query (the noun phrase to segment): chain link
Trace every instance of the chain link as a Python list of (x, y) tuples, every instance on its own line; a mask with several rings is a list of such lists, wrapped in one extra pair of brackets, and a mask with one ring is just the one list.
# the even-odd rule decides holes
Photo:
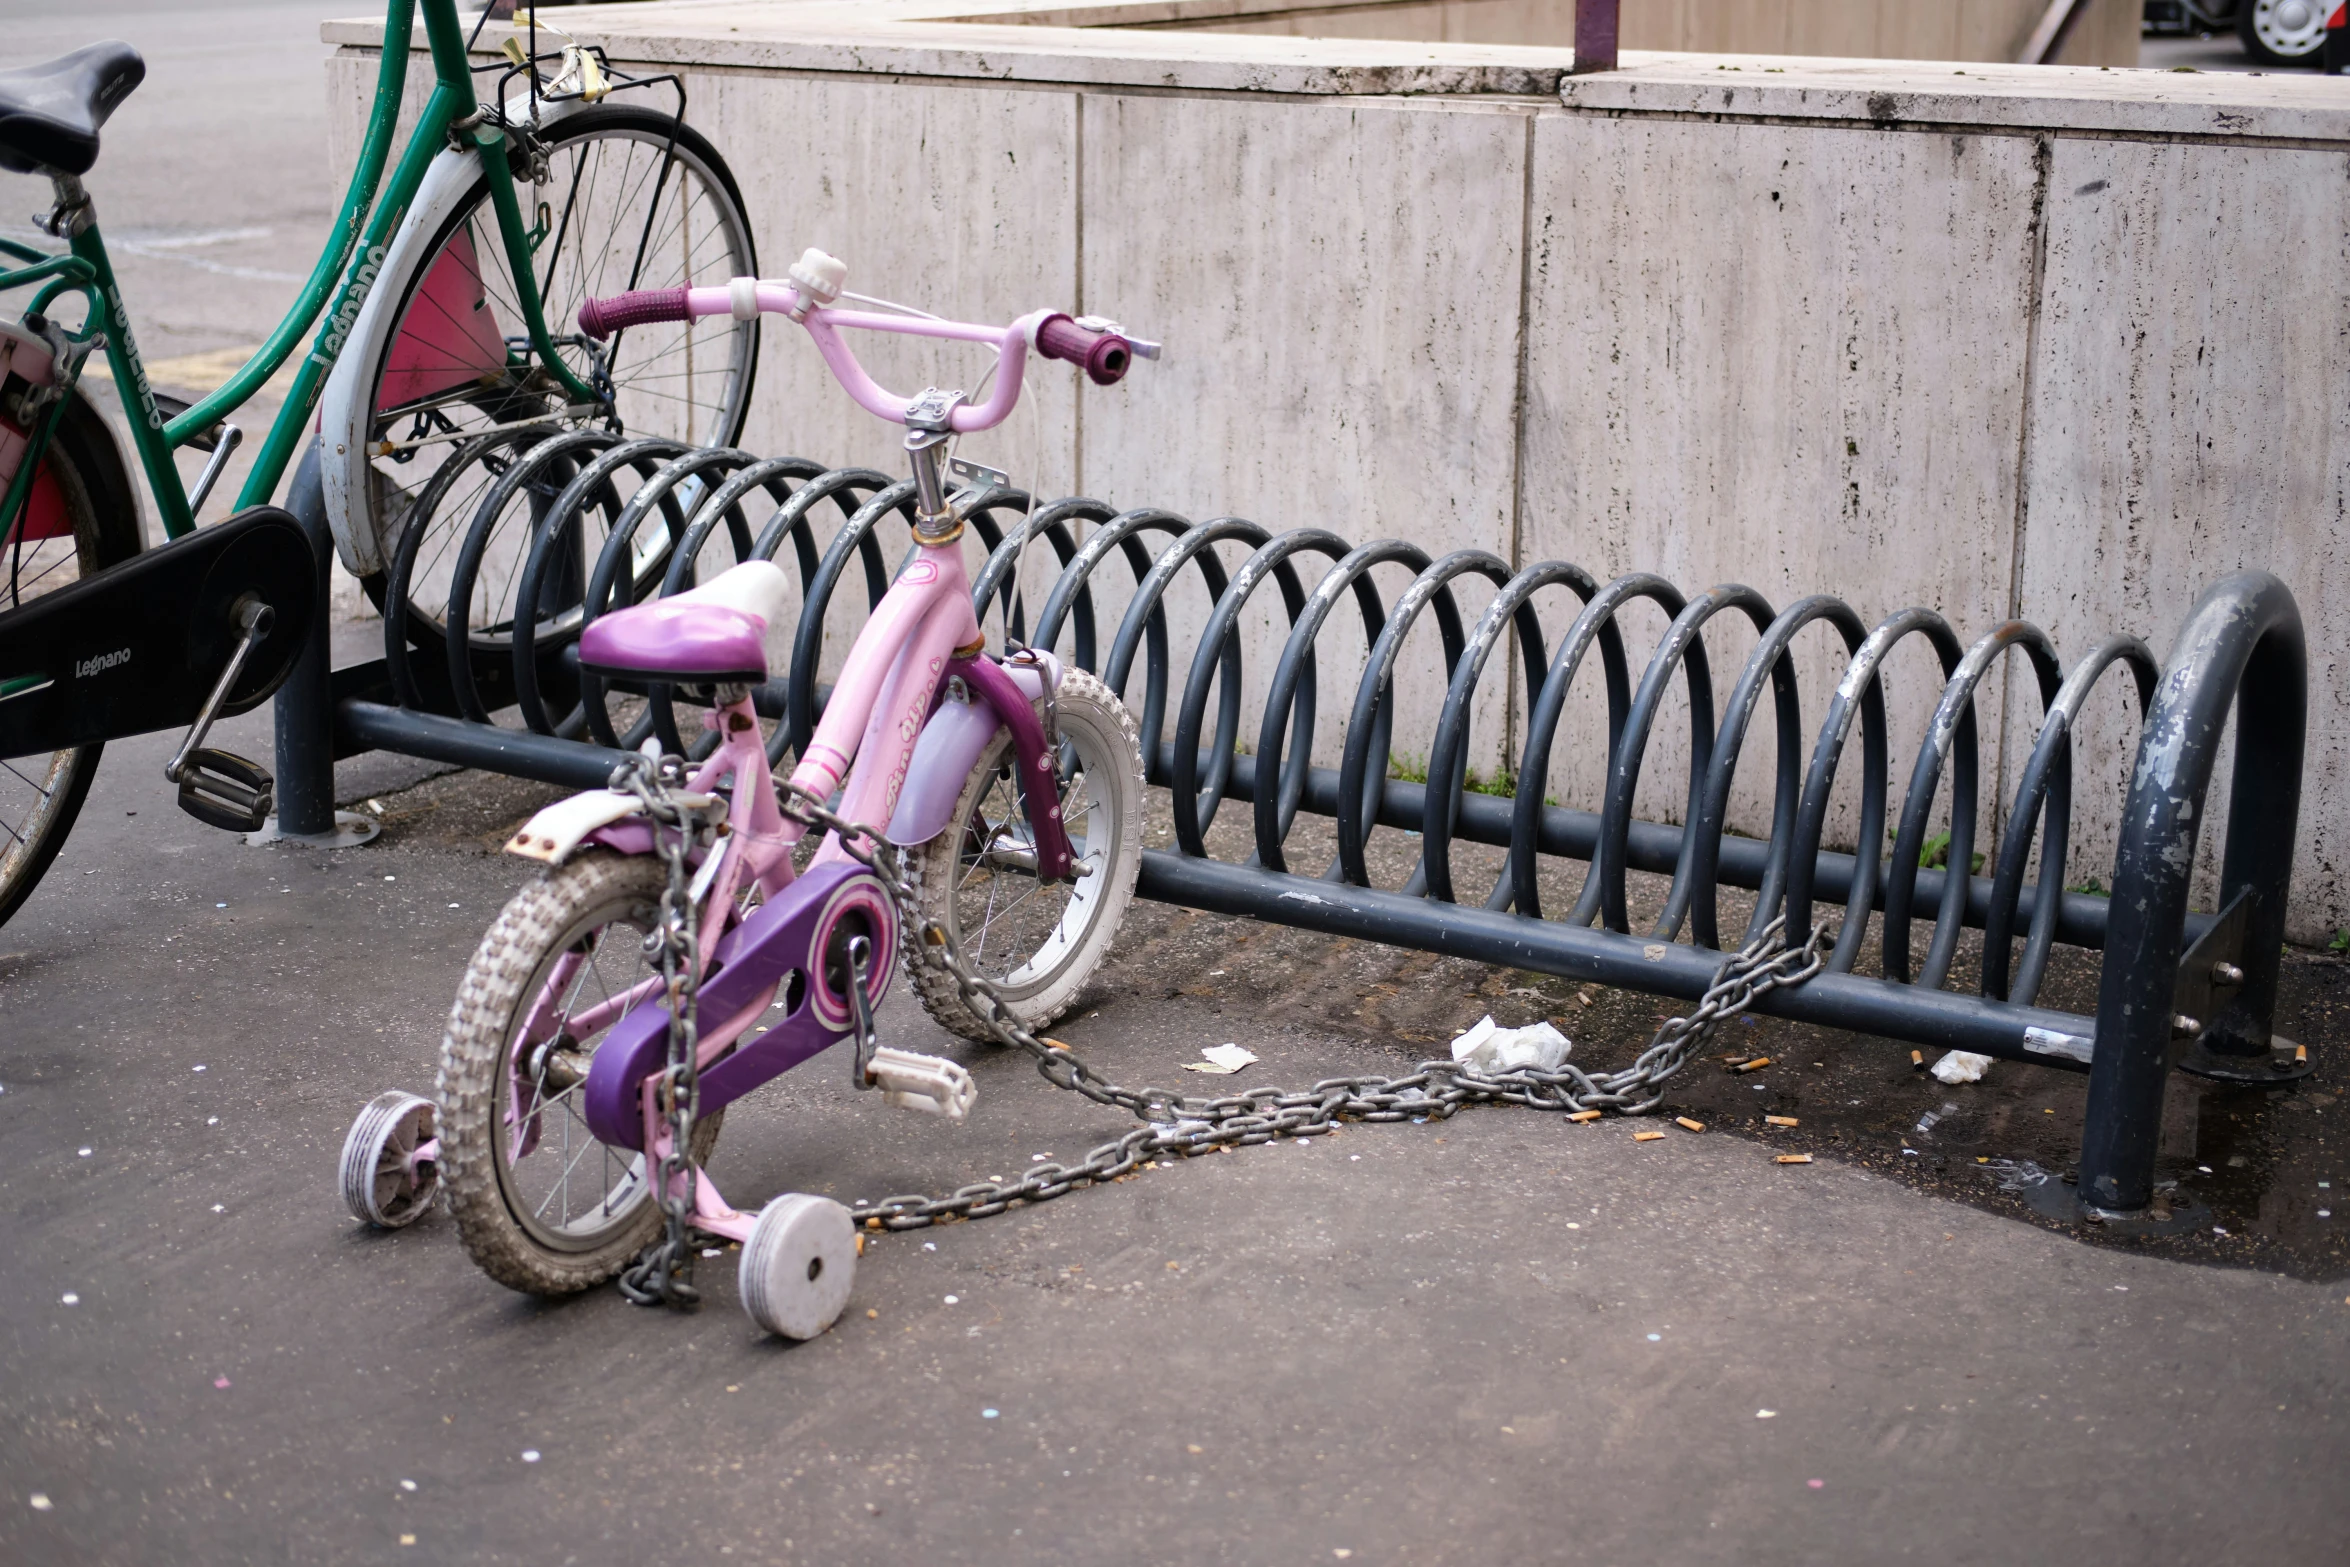
[(699, 900), (693, 896), (687, 856), (697, 844), (715, 854), (717, 817), (684, 797), (681, 760), (667, 756), (658, 764), (640, 757), (614, 768), (610, 788), (635, 794), (653, 828), (654, 844), (668, 872), (658, 912), (643, 942), (644, 956), (658, 969), (667, 1006), (666, 1059), (655, 1093), (668, 1133), (668, 1147), (657, 1162), (648, 1148), (647, 1165), (657, 1164), (655, 1192), (663, 1217), (663, 1232), (619, 1277), (619, 1289), (632, 1303), (693, 1309), (701, 1298), (692, 1280), (699, 1239), (691, 1226), (700, 1176), (691, 1145), (698, 1101)]
[(1001, 1213), (1017, 1202), (1043, 1202), (1087, 1184), (1121, 1177), (1163, 1154), (1185, 1156), (1332, 1131), (1342, 1122), (1446, 1119), (1469, 1103), (1500, 1102), (1565, 1113), (1612, 1110), (1635, 1116), (1660, 1104), (1664, 1085), (1721, 1025), (1774, 989), (1801, 984), (1822, 970), (1829, 931), (1816, 927), (1801, 947), (1787, 947), (1780, 915), (1741, 950), (1725, 957), (1695, 1010), (1665, 1022), (1631, 1066), (1612, 1073), (1588, 1073), (1568, 1062), (1554, 1072), (1525, 1068), (1488, 1075), (1461, 1061), (1427, 1060), (1402, 1077), (1360, 1076), (1325, 1079), (1301, 1094), (1270, 1087), (1213, 1099), (1115, 1085), (1059, 1041), (1037, 1035), (1022, 1024), (991, 983), (979, 976), (939, 922), (921, 920), (895, 848), (870, 828), (844, 820), (812, 793), (787, 782), (779, 784), (783, 811), (795, 820), (836, 834), (846, 851), (873, 871), (894, 898), (919, 959), (953, 978), (967, 1006), (998, 1043), (1027, 1052), (1053, 1086), (1129, 1111), (1145, 1124), (1095, 1148), (1078, 1164), (1037, 1163), (1015, 1181), (978, 1181), (941, 1196), (900, 1195), (851, 1208), (859, 1227), (905, 1230)]

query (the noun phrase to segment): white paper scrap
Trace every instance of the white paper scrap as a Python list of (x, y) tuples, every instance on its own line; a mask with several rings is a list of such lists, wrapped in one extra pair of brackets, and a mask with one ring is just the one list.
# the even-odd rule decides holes
[(1992, 1057), (1974, 1053), (1954, 1050), (1944, 1055), (1932, 1068), (1932, 1075), (1945, 1084), (1957, 1084), (1979, 1082), (1993, 1061)]
[(1452, 1041), (1452, 1058), (1488, 1075), (1527, 1068), (1554, 1073), (1563, 1064), (1572, 1048), (1570, 1040), (1546, 1020), (1516, 1029), (1500, 1028), (1489, 1014)]
[(1203, 1050), (1204, 1061), (1184, 1064), (1184, 1070), (1219, 1075), (1236, 1073), (1259, 1059), (1256, 1054), (1234, 1043), (1226, 1043)]

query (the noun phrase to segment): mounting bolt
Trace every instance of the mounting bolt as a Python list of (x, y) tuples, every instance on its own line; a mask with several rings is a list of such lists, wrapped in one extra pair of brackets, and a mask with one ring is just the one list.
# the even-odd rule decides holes
[(2237, 965), (2226, 961), (2221, 961), (2214, 964), (2211, 971), (2212, 983), (2221, 986), (2241, 986), (2245, 979), (2244, 971)]
[(2197, 1037), (2202, 1033), (2204, 1025), (2200, 1020), (2183, 1013), (2173, 1016), (2172, 1027), (2174, 1037), (2193, 1038)]

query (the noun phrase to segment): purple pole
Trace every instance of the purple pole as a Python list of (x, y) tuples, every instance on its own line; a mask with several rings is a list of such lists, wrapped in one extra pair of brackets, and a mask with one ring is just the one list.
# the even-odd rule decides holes
[(1578, 75), (1617, 69), (1618, 28), (1620, 0), (1576, 0), (1573, 73)]

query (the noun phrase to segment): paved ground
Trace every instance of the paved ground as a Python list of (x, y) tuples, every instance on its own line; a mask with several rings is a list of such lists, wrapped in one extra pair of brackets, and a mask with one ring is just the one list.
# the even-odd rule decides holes
[[(176, 813), (158, 782), (162, 741), (115, 746), (67, 854), (0, 946), (0, 1149), (9, 1271), (0, 1278), (0, 1561), (603, 1562), (684, 1536), (696, 1557), (769, 1560), (1506, 1561), (2334, 1561), (2343, 1525), (2345, 1284), (2100, 1248), (1870, 1174), (1840, 1156), (1779, 1168), (1767, 1143), (1717, 1130), (1638, 1147), (1620, 1120), (1584, 1127), (1505, 1110), (1208, 1157), (999, 1219), (875, 1241), (840, 1329), (803, 1347), (761, 1339), (736, 1309), (730, 1256), (703, 1264), (711, 1304), (694, 1318), (634, 1310), (608, 1290), (552, 1306), (512, 1296), (473, 1270), (442, 1220), (385, 1238), (355, 1229), (333, 1191), (334, 1156), (355, 1107), (383, 1086), (425, 1087), (454, 979), (517, 869), (487, 848), (534, 791), (462, 774), (379, 798), (390, 825), (376, 847), (344, 854), (249, 849)], [(855, 1101), (826, 1058), (733, 1112), (713, 1172), (740, 1200), (801, 1188), (849, 1198), (944, 1186), (1081, 1151), (1119, 1128), (1008, 1057), (965, 1049), (983, 1093), (963, 1130)], [(1127, 1076), (1168, 1082), (1202, 1044), (1234, 1038), (1264, 1056), (1245, 1083), (1402, 1067), (1425, 1045), (1328, 1027), (1314, 1005), (1252, 1004), (1300, 949), (1293, 938), (1147, 910), (1129, 952), (1206, 946), (1225, 977), (1164, 972), (1145, 990), (1130, 963), (1068, 1035)], [(1324, 950), (1324, 960), (1439, 1011), (1482, 1004), (1456, 972), (1411, 990), (1414, 961)], [(899, 999), (890, 1036), (917, 1049), (951, 1048)], [(1595, 1026), (1578, 1049), (1608, 1061), (1638, 1041)]]
[[(1678, 1093), (1714, 1129), (1637, 1146), (1620, 1120), (1586, 1127), (1505, 1111), (1204, 1158), (1000, 1219), (875, 1242), (841, 1328), (804, 1347), (760, 1339), (736, 1308), (730, 1257), (704, 1265), (710, 1305), (694, 1318), (633, 1310), (607, 1290), (554, 1306), (513, 1297), (474, 1270), (441, 1220), (386, 1238), (357, 1231), (334, 1194), (334, 1157), (356, 1107), (383, 1086), (425, 1087), (456, 975), (521, 868), (490, 850), (541, 790), (378, 759), (345, 764), (339, 792), (381, 804), (383, 839), (352, 854), (250, 849), (177, 813), (159, 776), (169, 736), (116, 745), (52, 878), (0, 938), (0, 1558), (0, 1562), (606, 1562), (668, 1550), (697, 1560), (1281, 1562), (2336, 1562), (2342, 1554), (2350, 1268), (2319, 1209), (2350, 1184), (2335, 1132), (2345, 970), (2304, 955), (2292, 967), (2292, 1017), (2323, 1063), (2312, 1085), (2273, 1099), (2192, 1102), (2166, 1159), (2235, 1235), (2120, 1247), (2053, 1232), (1969, 1169), (1986, 1157), (2060, 1161), (2078, 1110), (2071, 1080), (2018, 1067), (1971, 1091), (1922, 1082), (1893, 1045), (1785, 1031), (1764, 1088), (1696, 1068)], [(1127, 1077), (1166, 1082), (1205, 1044), (1236, 1039), (1264, 1056), (1242, 1084), (1401, 1068), (1480, 1011), (1569, 1016), (1581, 1059), (1621, 1061), (1653, 1022), (1653, 1005), (1212, 920), (1141, 909), (1100, 993), (1067, 1035)], [(884, 1021), (898, 1043), (960, 1054), (983, 1086), (974, 1121), (954, 1131), (852, 1095), (824, 1059), (732, 1112), (713, 1174), (743, 1202), (795, 1188), (850, 1198), (947, 1185), (1081, 1152), (1121, 1127), (1005, 1057), (950, 1046), (899, 998)], [(201, 181), (202, 159), (315, 113), (299, 90), (257, 117), (228, 44), (270, 35), (281, 82), (311, 70), (316, 4), (202, 13), (92, 5), (10, 17), (10, 60), (137, 27), (158, 69), (116, 124), (180, 172), (153, 180), (100, 165), (107, 215), (167, 236), (305, 221), (250, 182)], [(125, 281), (185, 354), (257, 340), (290, 284), (258, 282), (251, 309), (187, 262), (143, 257)], [(1797, 1118), (1820, 1163), (1781, 1168), (1742, 1096)], [(205, 140), (132, 117), (178, 91)], [(227, 725), (223, 742), (266, 756), (266, 713)], [(1948, 1099), (1962, 1112), (1924, 1135), (1913, 1124)]]

